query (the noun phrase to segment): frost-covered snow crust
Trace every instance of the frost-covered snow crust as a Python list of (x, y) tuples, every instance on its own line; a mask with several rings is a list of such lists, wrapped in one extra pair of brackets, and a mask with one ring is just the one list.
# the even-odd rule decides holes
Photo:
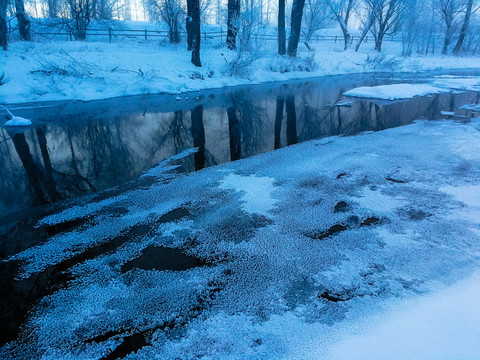
[[(4, 346), (0, 358), (87, 359), (104, 357), (133, 336), (136, 344), (128, 358), (143, 359), (352, 359), (351, 355), (372, 359), (435, 358), (440, 350), (443, 359), (475, 359), (480, 352), (478, 310), (480, 251), (480, 151), (479, 118), (468, 123), (419, 121), (404, 127), (347, 138), (338, 137), (308, 142), (256, 157), (173, 178), (96, 203), (87, 203), (41, 220), (39, 227), (89, 217), (90, 221), (71, 232), (55, 235), (44, 243), (20, 253), (9, 260), (25, 260), (21, 277), (29, 277), (96, 245), (107, 244), (135, 227), (148, 226), (151, 232), (139, 234), (112, 251), (74, 266), (71, 271), (76, 278), (66, 287), (43, 299), (30, 315), (19, 340)], [(139, 256), (149, 246), (175, 247), (202, 260), (205, 265), (182, 271), (165, 271), (134, 269), (122, 273), (122, 265)], [(158, 222), (177, 208), (187, 211), (169, 222)], [(415, 350), (425, 346), (433, 356), (416, 356)], [(410, 336), (409, 326), (416, 330), (416, 337)], [(397, 323), (393, 338), (387, 335)], [(392, 352), (396, 348), (407, 349), (403, 358), (402, 351)], [(375, 338), (390, 346), (375, 344)], [(447, 287), (466, 277), (451, 289)], [(459, 316), (449, 318), (451, 311)]]

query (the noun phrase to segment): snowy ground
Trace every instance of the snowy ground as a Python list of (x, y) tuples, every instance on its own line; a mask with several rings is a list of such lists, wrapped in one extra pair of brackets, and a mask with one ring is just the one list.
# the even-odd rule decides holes
[[(149, 186), (85, 203), (40, 220), (39, 227), (76, 223), (70, 232), (60, 232), (43, 243), (14, 255), (9, 261), (24, 260), (19, 278), (29, 278), (70, 261), (70, 282), (42, 300), (31, 313), (19, 339), (0, 350), (1, 358), (85, 359), (122, 356), (139, 359), (353, 359), (477, 359), (480, 352), (479, 288), (480, 272), (480, 118), (468, 122), (442, 121), (420, 121), (408, 126), (351, 137), (333, 137), (300, 144), (255, 157), (183, 175), (170, 175), (159, 168), (144, 175), (158, 180)], [(140, 269), (150, 250), (181, 249), (187, 256), (182, 269), (167, 266), (161, 260)], [(86, 249), (103, 249), (100, 254), (71, 261)]]
[(237, 53), (226, 49), (219, 39), (212, 39), (203, 44), (201, 53), (203, 68), (196, 68), (190, 62), (190, 54), (185, 51), (185, 44), (173, 45), (151, 41), (128, 40), (110, 44), (105, 42), (71, 42), (67, 41), (26, 43), (13, 42), (7, 52), (0, 52), (0, 65), (5, 74), (0, 90), (0, 104), (61, 100), (94, 100), (128, 95), (154, 93), (177, 93), (193, 90), (312, 77), (316, 76), (377, 71), (415, 72), (429, 70), (460, 68), (480, 68), (478, 57), (417, 56), (408, 58), (401, 57), (401, 44), (396, 42), (385, 42), (385, 54), (379, 54), (373, 50), (371, 42), (364, 44), (358, 54), (351, 50), (343, 52), (341, 42), (311, 42), (315, 52), (309, 52), (304, 45), (300, 45), (298, 58), (294, 60), (276, 55), (276, 42), (257, 43), (259, 49), (250, 60), (240, 61), (239, 66), (232, 68), (231, 64)]

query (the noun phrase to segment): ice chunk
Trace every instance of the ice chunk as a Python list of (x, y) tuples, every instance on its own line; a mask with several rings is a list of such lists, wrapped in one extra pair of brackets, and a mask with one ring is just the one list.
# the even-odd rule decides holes
[(480, 112), (480, 104), (466, 104), (462, 106), (458, 109), (470, 111)]
[(16, 116), (15, 116), (9, 120), (6, 122), (5, 122), (4, 126), (9, 127), (16, 127), (31, 126), (32, 124), (31, 120)]
[(448, 116), (455, 116), (456, 114), (455, 112), (445, 111), (441, 111), (441, 113), (440, 111), (441, 115)]
[(344, 95), (352, 97), (372, 98), (388, 100), (407, 99), (418, 96), (422, 96), (439, 93), (449, 92), (449, 89), (444, 89), (428, 84), (395, 84), (391, 85), (385, 85), (369, 87), (363, 87), (355, 88), (344, 93)]

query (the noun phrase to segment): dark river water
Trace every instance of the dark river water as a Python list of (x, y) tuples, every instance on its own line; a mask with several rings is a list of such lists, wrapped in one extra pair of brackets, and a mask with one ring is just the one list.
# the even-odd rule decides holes
[[(471, 92), (441, 94), (395, 102), (383, 102), (371, 100), (345, 99), (343, 93), (354, 87), (420, 81), (433, 75), (402, 75), (368, 74), (325, 77), (304, 81), (229, 88), (183, 94), (179, 100), (175, 95), (139, 96), (92, 102), (66, 102), (10, 106), (10, 110), (16, 115), (31, 119), (34, 125), (22, 132), (12, 132), (0, 126), (0, 257), (4, 259), (35, 244), (64, 229), (36, 229), (35, 224), (42, 216), (72, 204), (79, 196), (91, 194), (114, 187), (137, 186), (135, 181), (145, 172), (166, 158), (196, 146), (199, 151), (177, 162), (181, 165), (178, 171), (189, 172), (218, 164), (245, 158), (300, 142), (335, 135), (352, 135), (365, 131), (376, 131), (407, 124), (417, 119), (433, 120), (443, 118), (441, 111), (458, 111), (458, 106), (479, 101), (479, 93)], [(35, 277), (20, 281), (14, 280), (19, 264), (11, 262), (0, 264), (2, 321), (4, 325), (1, 343), (14, 337), (28, 309), (35, 300), (46, 294), (57, 269), (51, 269)], [(350, 106), (337, 106), (339, 101), (350, 101)]]
[[(420, 118), (431, 119), (441, 118), (440, 110), (451, 111), (462, 104), (471, 102), (477, 97), (475, 93), (445, 94), (417, 98), (395, 103), (386, 103), (354, 100), (351, 107), (336, 106), (337, 102), (344, 100), (343, 92), (355, 87), (376, 85), (402, 81), (399, 76), (393, 79), (381, 74), (326, 77), (307, 81), (234, 88), (190, 93), (179, 99), (173, 95), (131, 97), (92, 102), (63, 102), (55, 104), (12, 106), (11, 110), (16, 115), (32, 119), (35, 125), (21, 133), (13, 133), (0, 127), (0, 218), (41, 205), (113, 187), (133, 180), (165, 158), (192, 147), (198, 147), (200, 151), (181, 162), (181, 171), (189, 172), (225, 162), (237, 160), (300, 142), (332, 135), (351, 135), (364, 131), (375, 131), (406, 124)], [(418, 76), (404, 81), (421, 81)]]

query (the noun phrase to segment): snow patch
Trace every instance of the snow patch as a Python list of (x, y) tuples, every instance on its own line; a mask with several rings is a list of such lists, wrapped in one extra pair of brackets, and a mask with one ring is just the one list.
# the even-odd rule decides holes
[(480, 104), (466, 104), (460, 107), (459, 108), (459, 109), (464, 110), (478, 112), (480, 112)]
[(355, 197), (354, 200), (358, 202), (360, 206), (368, 209), (376, 213), (390, 213), (407, 203), (404, 198), (390, 196), (383, 194), (380, 189), (376, 190), (373, 190), (369, 188), (365, 188), (361, 193), (361, 197)]
[(274, 183), (275, 179), (267, 177), (245, 176), (234, 174), (230, 174), (222, 180), (220, 187), (222, 189), (231, 189), (242, 193), (241, 200), (243, 203), (242, 208), (245, 212), (253, 214), (261, 214), (267, 216), (269, 212), (273, 209), (277, 201), (276, 199), (272, 198), (272, 193), (274, 189)]
[(479, 91), (480, 89), (479, 82), (480, 84), (480, 77), (456, 77), (452, 76), (448, 77), (444, 76), (443, 77), (439, 77), (432, 81), (432, 85), (444, 88), (452, 89), (456, 90), (475, 91)]
[[(472, 185), (470, 186), (448, 186), (440, 188), (440, 191), (453, 196), (459, 201), (469, 206), (476, 207), (480, 207), (480, 185)], [(477, 215), (480, 217), (480, 214)]]
[(406, 302), (394, 310), (382, 316), (380, 320), (371, 319), (357, 328), (356, 332), (342, 338), (331, 350), (328, 359), (337, 360), (388, 359), (392, 360), (409, 359), (427, 360), (434, 359), (457, 359), (472, 360), (477, 359), (480, 352), (480, 303), (477, 299), (480, 295), (480, 273), (475, 273), (470, 277), (450, 287), (430, 295)]
[(7, 127), (16, 127), (31, 126), (32, 124), (31, 120), (16, 116), (14, 116), (14, 117), (4, 123), (4, 126)]
[(428, 84), (395, 84), (391, 85), (385, 85), (369, 87), (361, 87), (355, 88), (344, 93), (344, 95), (352, 97), (371, 98), (387, 100), (409, 99), (418, 96), (422, 96), (439, 93), (450, 92), (446, 89), (444, 89)]

